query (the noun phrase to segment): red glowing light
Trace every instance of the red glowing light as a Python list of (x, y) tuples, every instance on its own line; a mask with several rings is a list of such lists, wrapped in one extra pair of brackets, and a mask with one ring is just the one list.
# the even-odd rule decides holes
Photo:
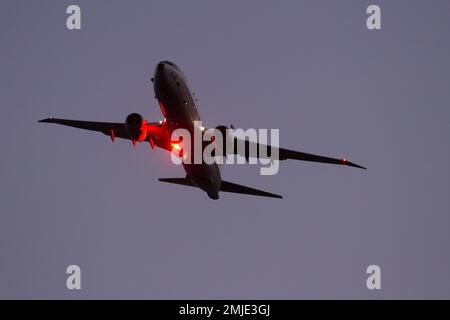
[(155, 146), (155, 143), (152, 137), (150, 135), (149, 140), (152, 150), (154, 150)]
[(177, 150), (181, 150), (181, 146), (177, 143), (171, 143), (172, 149)]
[(160, 100), (159, 102), (160, 108), (162, 112), (164, 117), (166, 117), (166, 112), (163, 104)]

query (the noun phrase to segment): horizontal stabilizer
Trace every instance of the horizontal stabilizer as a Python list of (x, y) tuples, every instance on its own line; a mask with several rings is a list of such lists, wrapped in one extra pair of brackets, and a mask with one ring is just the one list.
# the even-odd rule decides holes
[[(267, 197), (276, 198), (282, 198), (282, 196), (252, 188), (222, 180), (221, 184), (220, 191), (224, 192), (244, 194), (251, 195)], [(171, 183), (175, 184), (196, 187), (189, 178), (159, 178), (158, 180), (162, 182)]]
[(274, 198), (278, 198), (282, 199), (282, 196), (275, 194), (248, 187), (241, 185), (222, 180), (220, 191), (233, 193), (237, 193), (251, 195), (269, 197)]
[(195, 187), (189, 178), (159, 178), (158, 180), (162, 182), (164, 182), (176, 184), (188, 186), (190, 186)]

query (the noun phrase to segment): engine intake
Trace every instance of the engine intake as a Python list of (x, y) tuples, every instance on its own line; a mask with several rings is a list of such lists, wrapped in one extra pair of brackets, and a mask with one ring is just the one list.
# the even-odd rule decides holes
[(144, 141), (147, 135), (147, 122), (140, 114), (136, 113), (130, 113), (126, 118), (125, 123), (126, 129), (128, 133), (134, 141), (137, 141), (139, 142)]
[(227, 129), (229, 128), (224, 125), (220, 125), (215, 128), (215, 129), (219, 131), (219, 133), (220, 131), (224, 140), (227, 136)]

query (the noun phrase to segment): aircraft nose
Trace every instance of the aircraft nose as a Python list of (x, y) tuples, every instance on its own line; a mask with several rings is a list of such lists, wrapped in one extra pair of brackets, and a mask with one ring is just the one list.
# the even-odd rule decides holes
[(173, 62), (166, 60), (162, 60), (164, 61), (160, 61), (157, 66), (157, 70), (161, 71), (165, 69), (166, 68), (177, 70), (179, 70), (179, 69)]
[(157, 69), (159, 71), (163, 71), (165, 68), (165, 64), (164, 62), (160, 62), (159, 64), (158, 62)]

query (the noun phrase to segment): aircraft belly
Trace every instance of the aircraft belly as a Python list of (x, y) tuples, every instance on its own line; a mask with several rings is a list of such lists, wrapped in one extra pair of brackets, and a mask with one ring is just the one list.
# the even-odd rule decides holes
[(191, 179), (192, 183), (209, 194), (218, 194), (219, 190), (220, 190), (221, 178), (219, 167), (215, 163), (210, 165), (208, 164), (182, 164), (186, 172), (187, 176)]

